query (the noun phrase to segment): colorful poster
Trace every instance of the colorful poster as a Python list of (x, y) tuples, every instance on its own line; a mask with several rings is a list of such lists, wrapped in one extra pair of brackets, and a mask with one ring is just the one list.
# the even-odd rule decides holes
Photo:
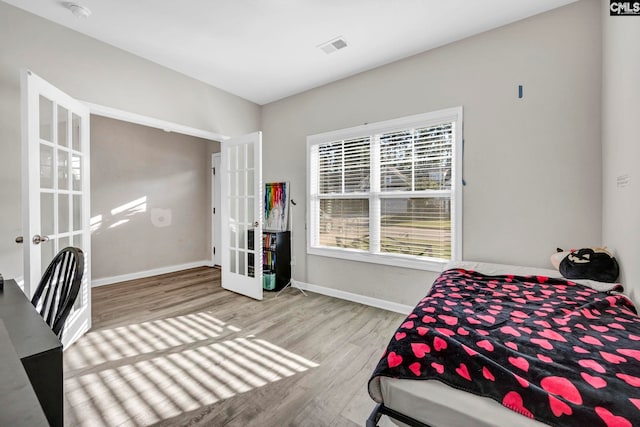
[(286, 231), (288, 223), (289, 197), (289, 190), (287, 182), (279, 182), (275, 183), (265, 183), (265, 208), (263, 229), (266, 231)]

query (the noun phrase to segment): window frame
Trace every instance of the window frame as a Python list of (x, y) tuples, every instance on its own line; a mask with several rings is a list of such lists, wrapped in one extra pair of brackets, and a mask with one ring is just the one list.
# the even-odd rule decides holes
[[(463, 139), (463, 108), (461, 106), (446, 109), (332, 131), (307, 136), (306, 168), (307, 188), (306, 194), (307, 226), (306, 238), (307, 242), (307, 254), (400, 267), (432, 271), (441, 271), (447, 262), (462, 260), (462, 161)], [(454, 137), (452, 142), (451, 171), (451, 190), (401, 191), (371, 191), (335, 194), (331, 195), (330, 199), (369, 199), (369, 230), (380, 226), (374, 224), (375, 212), (371, 208), (373, 199), (417, 197), (437, 197), (437, 193), (441, 191), (451, 195), (451, 256), (450, 260), (399, 254), (365, 252), (357, 249), (312, 245), (319, 233), (319, 203), (323, 197), (313, 193), (312, 160), (312, 148), (318, 145), (343, 140), (375, 136), (381, 134), (437, 125), (445, 122), (454, 122)], [(371, 173), (371, 180), (379, 178), (380, 168), (378, 164), (378, 170)]]

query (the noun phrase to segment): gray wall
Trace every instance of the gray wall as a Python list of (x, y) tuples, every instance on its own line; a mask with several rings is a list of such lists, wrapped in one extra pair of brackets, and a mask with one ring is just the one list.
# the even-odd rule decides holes
[(20, 103), (19, 72), (20, 68), (28, 68), (78, 99), (230, 136), (256, 131), (260, 128), (260, 107), (255, 104), (63, 27), (0, 2), (0, 153), (3, 165), (0, 169), (0, 199), (2, 203), (2, 219), (0, 223), (0, 271), (6, 277), (22, 276), (22, 249), (12, 241), (14, 237), (21, 234), (21, 172)]
[[(220, 151), (219, 143), (92, 115), (91, 122), (92, 167), (91, 172), (91, 218), (99, 218), (92, 232), (92, 280), (205, 260), (210, 260), (211, 221), (208, 212), (211, 205), (210, 174), (211, 153)], [(118, 208), (126, 205), (132, 205), (124, 210)]]
[[(603, 243), (614, 249), (621, 267), (621, 280), (636, 303), (640, 304), (640, 142), (638, 128), (638, 119), (640, 115), (640, 48), (638, 44), (640, 37), (640, 21), (638, 17), (610, 17), (608, 11), (609, 1), (602, 1), (603, 47), (603, 119), (602, 123), (603, 165)], [(617, 177), (628, 175), (631, 183), (624, 187), (617, 187)]]
[[(463, 195), (463, 259), (549, 267), (549, 257), (556, 247), (575, 247), (600, 244), (602, 221), (601, 128), (601, 16), (600, 3), (596, 0), (586, 0), (349, 78), (264, 106), (262, 112), (264, 181), (289, 180), (292, 186), (292, 198), (304, 201), (306, 180), (306, 135), (460, 105), (464, 107), (464, 177), (467, 183)], [(436, 273), (366, 264), (323, 257), (306, 255), (305, 204), (300, 202), (293, 215), (296, 265), (293, 269), (295, 279), (327, 287), (411, 305), (425, 294)], [(517, 84), (524, 84), (524, 99), (517, 99)]]

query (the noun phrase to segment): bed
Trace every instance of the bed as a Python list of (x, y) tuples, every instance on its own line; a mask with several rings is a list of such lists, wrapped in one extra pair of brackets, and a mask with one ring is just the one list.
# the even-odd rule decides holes
[(622, 293), (622, 285), (584, 280), (567, 281), (561, 278), (559, 271), (492, 264), (463, 262), (450, 264), (435, 281), (427, 296), (421, 300), (393, 335), (369, 381), (369, 394), (378, 404), (367, 421), (367, 427), (374, 426), (382, 414), (390, 415), (399, 425), (430, 426), (532, 427), (537, 426), (640, 426), (640, 320), (632, 303)]

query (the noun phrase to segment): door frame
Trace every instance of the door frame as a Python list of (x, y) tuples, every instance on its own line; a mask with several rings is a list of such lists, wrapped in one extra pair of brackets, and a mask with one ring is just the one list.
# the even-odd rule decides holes
[[(181, 134), (216, 142), (223, 144), (225, 140), (231, 139), (229, 136), (184, 125), (136, 113), (86, 101), (80, 101), (89, 107), (90, 115), (94, 115), (113, 119), (129, 123), (160, 129), (166, 132)], [(105, 281), (100, 278), (93, 287), (116, 283), (112, 281)], [(133, 273), (126, 280), (148, 277), (150, 275), (140, 275)], [(208, 207), (208, 213), (209, 223), (213, 225), (213, 215), (212, 210)], [(211, 252), (209, 252), (211, 261), (207, 266), (213, 267), (213, 257)]]
[(220, 171), (221, 171), (222, 152), (212, 153), (211, 162), (212, 167), (211, 184), (211, 247), (212, 245), (211, 262), (212, 266), (221, 266), (221, 252), (222, 248), (221, 243), (221, 233), (222, 229), (221, 224), (221, 188)]
[(196, 137), (209, 140), (222, 142), (231, 138), (225, 135), (188, 126), (127, 111), (85, 101), (80, 101), (89, 107), (90, 114), (114, 119), (126, 122), (164, 130), (166, 132), (172, 132)]

